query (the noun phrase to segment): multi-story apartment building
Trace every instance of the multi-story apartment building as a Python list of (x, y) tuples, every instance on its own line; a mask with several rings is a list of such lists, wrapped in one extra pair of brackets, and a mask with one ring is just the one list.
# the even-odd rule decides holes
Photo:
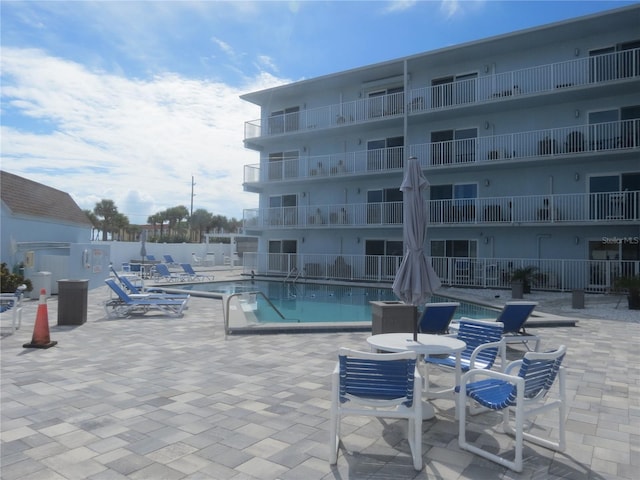
[(425, 195), (430, 217), (425, 248), (444, 284), (491, 287), (506, 287), (515, 268), (535, 266), (535, 288), (605, 291), (619, 274), (640, 273), (640, 4), (627, 7), (385, 62), (243, 95), (243, 99), (261, 107), (261, 118), (245, 122), (245, 146), (259, 154), (259, 163), (245, 166), (244, 190), (259, 193), (259, 208), (244, 211), (245, 232), (259, 236), (258, 254), (245, 256), (246, 268), (260, 274), (302, 275), (306, 278), (391, 281), (403, 254), (403, 201), (399, 188), (408, 158), (416, 156), (430, 185)]

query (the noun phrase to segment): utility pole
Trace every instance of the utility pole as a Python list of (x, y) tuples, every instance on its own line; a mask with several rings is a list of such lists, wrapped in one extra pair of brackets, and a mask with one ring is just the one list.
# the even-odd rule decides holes
[(193, 175), (191, 181), (191, 195), (190, 212), (190, 216), (194, 215), (193, 214), (193, 197), (195, 196), (194, 189), (195, 184)]

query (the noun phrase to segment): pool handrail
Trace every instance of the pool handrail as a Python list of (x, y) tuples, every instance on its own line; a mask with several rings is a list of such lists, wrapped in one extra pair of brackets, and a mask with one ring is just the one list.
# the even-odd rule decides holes
[(263, 297), (267, 302), (276, 312), (284, 321), (285, 317), (284, 316), (271, 301), (263, 292), (259, 291), (253, 291), (251, 292), (237, 292), (232, 294), (227, 297), (224, 312), (224, 331), (225, 339), (227, 338), (229, 331), (229, 304), (232, 297), (243, 295), (259, 295)]

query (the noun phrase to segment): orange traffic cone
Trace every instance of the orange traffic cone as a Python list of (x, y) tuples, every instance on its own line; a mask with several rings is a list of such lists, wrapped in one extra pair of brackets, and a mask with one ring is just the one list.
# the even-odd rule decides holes
[(57, 344), (57, 341), (51, 341), (50, 336), (48, 320), (48, 312), (46, 302), (46, 291), (43, 287), (40, 292), (39, 302), (32, 339), (31, 343), (25, 344), (24, 343), (23, 348), (42, 348), (44, 349), (49, 348)]

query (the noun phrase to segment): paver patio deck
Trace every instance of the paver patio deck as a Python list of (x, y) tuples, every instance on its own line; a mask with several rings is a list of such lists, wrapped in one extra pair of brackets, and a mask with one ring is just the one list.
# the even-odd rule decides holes
[[(414, 472), (402, 421), (349, 417), (343, 423), (343, 441), (337, 466), (331, 467), (327, 461), (330, 378), (339, 345), (366, 350), (366, 332), (229, 336), (224, 340), (222, 301), (193, 297), (183, 319), (158, 315), (116, 320), (106, 319), (102, 303), (108, 296), (106, 287), (90, 291), (88, 321), (82, 326), (57, 326), (57, 298), (47, 301), (51, 338), (59, 343), (48, 350), (22, 348), (31, 339), (38, 301), (27, 301), (21, 329), (1, 339), (1, 476), (2, 480), (31, 479), (335, 479), (456, 479), (460, 478), (587, 479), (637, 478), (640, 460), (640, 319), (627, 321), (581, 318), (577, 326), (534, 329), (543, 339), (543, 349), (565, 343), (568, 387), (567, 450), (560, 454), (525, 443), (525, 471), (520, 475), (464, 451), (458, 445), (453, 400), (436, 400), (437, 418), (423, 423), (424, 470)], [(497, 430), (487, 438), (491, 448), (512, 446), (511, 439)], [(553, 417), (541, 417), (535, 428), (553, 428)], [(490, 415), (482, 421), (488, 428), (498, 424), (498, 417)], [(436, 381), (451, 380), (445, 372)]]

